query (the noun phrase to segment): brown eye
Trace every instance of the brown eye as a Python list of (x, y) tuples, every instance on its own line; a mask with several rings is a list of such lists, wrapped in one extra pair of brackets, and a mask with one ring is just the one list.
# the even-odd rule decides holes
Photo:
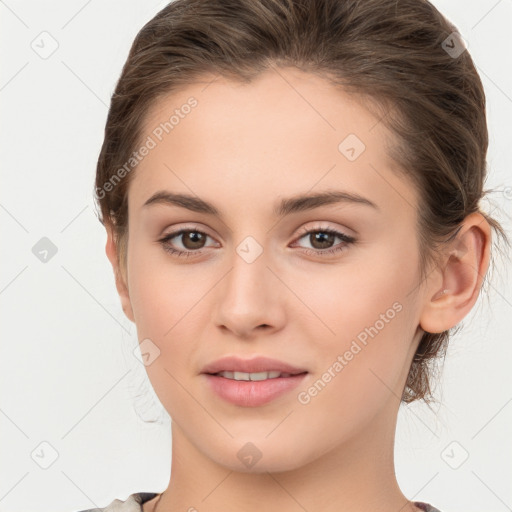
[(313, 248), (318, 249), (324, 249), (331, 248), (337, 236), (329, 232), (319, 231), (315, 232), (309, 234), (309, 240)]
[(196, 229), (182, 229), (167, 235), (159, 241), (165, 251), (171, 254), (179, 256), (194, 256), (202, 253), (202, 249), (208, 247), (206, 244), (207, 240), (210, 236), (203, 232)]
[[(310, 245), (310, 247), (306, 247), (302, 246), (304, 252), (309, 255), (318, 256), (331, 256), (347, 249), (352, 244), (357, 240), (353, 237), (333, 229), (329, 228), (320, 228), (316, 229), (303, 231), (304, 234), (299, 238), (295, 244), (299, 243), (303, 239), (307, 241)], [(340, 239), (341, 243), (335, 243), (336, 239)]]
[(199, 249), (203, 248), (206, 240), (206, 235), (200, 232), (196, 231), (184, 231), (181, 233), (182, 239), (182, 243), (185, 248), (189, 250)]

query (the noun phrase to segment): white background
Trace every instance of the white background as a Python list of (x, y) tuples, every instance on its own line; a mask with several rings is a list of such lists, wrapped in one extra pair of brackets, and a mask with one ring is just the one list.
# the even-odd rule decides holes
[[(135, 326), (124, 317), (115, 288), (111, 268), (104, 251), (106, 235), (95, 214), (92, 197), (95, 169), (110, 98), (135, 34), (166, 2), (113, 0), (9, 1), (0, 2), (2, 72), (0, 76), (2, 186), (0, 190), (0, 221), (2, 229), (2, 258), (0, 268), (0, 296), (2, 336), (0, 425), (1, 435), (0, 511), (72, 511), (101, 506), (139, 491), (162, 492), (168, 482), (170, 466), (170, 423), (142, 423), (136, 412), (151, 420), (162, 414), (161, 406), (147, 401), (145, 372), (131, 352), (137, 345)], [(503, 264), (490, 283), (490, 301), (480, 299), (472, 313), (463, 321), (464, 329), (452, 340), (437, 396), (442, 403), (432, 411), (420, 404), (401, 408), (396, 441), (396, 466), (398, 482), (407, 498), (430, 502), (444, 512), (502, 512), (512, 508), (512, 414), (511, 339), (508, 322), (512, 314), (512, 286)], [(434, 4), (458, 27), (477, 66), (487, 94), (490, 141), (488, 157), (490, 176), (486, 186), (498, 189), (488, 210), (498, 207), (510, 214), (512, 153), (510, 120), (512, 115), (511, 35), (512, 1), (435, 0)], [(44, 60), (30, 46), (45, 30), (59, 43), (56, 52)], [(59, 251), (45, 264), (31, 250), (41, 237), (48, 237)], [(494, 212), (510, 231), (510, 224), (498, 210)], [(457, 470), (449, 466), (462, 462), (465, 451), (470, 456)], [(39, 464), (49, 464), (53, 453), (58, 458), (45, 470)], [(135, 409), (133, 403), (138, 393), (141, 406)]]

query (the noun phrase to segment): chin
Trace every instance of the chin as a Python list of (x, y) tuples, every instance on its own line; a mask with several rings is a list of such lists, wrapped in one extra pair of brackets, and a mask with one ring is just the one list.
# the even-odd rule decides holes
[(283, 440), (276, 438), (270, 442), (264, 437), (260, 440), (254, 438), (251, 442), (247, 437), (243, 440), (233, 439), (227, 446), (223, 446), (213, 451), (211, 444), (206, 455), (214, 462), (233, 472), (256, 474), (269, 472), (276, 473), (294, 470), (317, 458), (312, 454), (298, 451), (298, 448), (305, 448), (300, 442), (286, 445)]

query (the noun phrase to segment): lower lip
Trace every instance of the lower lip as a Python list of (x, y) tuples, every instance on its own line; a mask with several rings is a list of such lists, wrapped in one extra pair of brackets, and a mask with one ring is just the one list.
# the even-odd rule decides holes
[(281, 377), (259, 381), (240, 381), (210, 374), (203, 374), (206, 378), (212, 390), (223, 399), (235, 405), (247, 407), (257, 407), (268, 403), (280, 396), (290, 391), (299, 385), (307, 374), (307, 373), (300, 374), (288, 377)]

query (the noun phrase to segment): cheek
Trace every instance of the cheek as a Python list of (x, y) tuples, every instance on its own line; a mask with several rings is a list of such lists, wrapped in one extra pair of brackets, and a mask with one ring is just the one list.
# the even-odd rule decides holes
[(187, 321), (188, 313), (206, 292), (201, 282), (183, 267), (178, 267), (170, 264), (163, 249), (149, 249), (138, 248), (135, 243), (131, 250), (128, 264), (130, 299), (134, 313), (135, 321), (140, 334), (146, 337), (154, 337), (159, 340), (170, 339), (174, 331), (181, 328), (182, 323)]
[(408, 366), (410, 335), (410, 317), (404, 304), (397, 301), (392, 304), (388, 294), (383, 293), (367, 300), (363, 305), (348, 301), (343, 311), (338, 311), (337, 320), (332, 316), (331, 324), (336, 332), (336, 336), (323, 336), (315, 338), (321, 342), (317, 347), (317, 361), (314, 377), (303, 390), (306, 394), (301, 396), (301, 404), (310, 397), (309, 404), (302, 406), (305, 413), (304, 419), (314, 418), (315, 423), (321, 424), (323, 435), (326, 440), (355, 435), (366, 425), (372, 424), (382, 411), (386, 410), (390, 403), (398, 406)]
[(201, 311), (198, 303), (208, 290), (205, 281), (196, 282), (183, 267), (179, 269), (165, 261), (166, 255), (150, 254), (157, 251), (146, 251), (134, 249), (130, 254), (129, 273), (130, 298), (135, 318), (138, 340), (150, 339), (155, 346), (151, 345), (154, 359), (146, 368), (149, 379), (159, 399), (171, 417), (177, 414), (184, 407), (191, 407), (190, 397), (180, 384), (190, 377), (190, 370), (193, 366), (196, 347), (193, 340), (200, 339), (198, 330), (205, 322), (205, 318), (197, 318)]
[[(303, 302), (315, 313), (315, 319), (311, 319), (309, 310), (304, 325), (317, 330), (322, 329), (326, 336), (320, 336), (328, 346), (332, 344), (334, 339), (348, 340), (356, 337), (367, 328), (377, 323), (378, 328), (385, 331), (394, 322), (385, 322), (399, 316), (397, 311), (407, 298), (407, 294), (415, 287), (415, 262), (407, 261), (397, 253), (392, 253), (384, 246), (380, 252), (374, 251), (362, 258), (357, 255), (337, 266), (333, 265), (316, 272), (314, 277), (295, 282), (294, 290), (299, 298), (304, 298)], [(382, 320), (386, 323), (383, 330)]]
[[(329, 387), (339, 396), (344, 395), (343, 403), (349, 402), (358, 396), (370, 401), (378, 395), (381, 399), (390, 394), (388, 386), (393, 389), (400, 386), (404, 370), (406, 373), (413, 335), (416, 329), (416, 309), (411, 292), (414, 288), (417, 279), (415, 262), (386, 249), (380, 254), (375, 254), (372, 262), (359, 262), (353, 265), (340, 266), (340, 270), (322, 278), (316, 277), (304, 284), (302, 292), (307, 298), (308, 306), (318, 315), (313, 319), (307, 314), (301, 322), (301, 330), (307, 333), (307, 338), (315, 340), (318, 363), (315, 368), (317, 374), (321, 375), (330, 370), (337, 376)], [(343, 357), (342, 370), (334, 371), (333, 366), (339, 356)]]

